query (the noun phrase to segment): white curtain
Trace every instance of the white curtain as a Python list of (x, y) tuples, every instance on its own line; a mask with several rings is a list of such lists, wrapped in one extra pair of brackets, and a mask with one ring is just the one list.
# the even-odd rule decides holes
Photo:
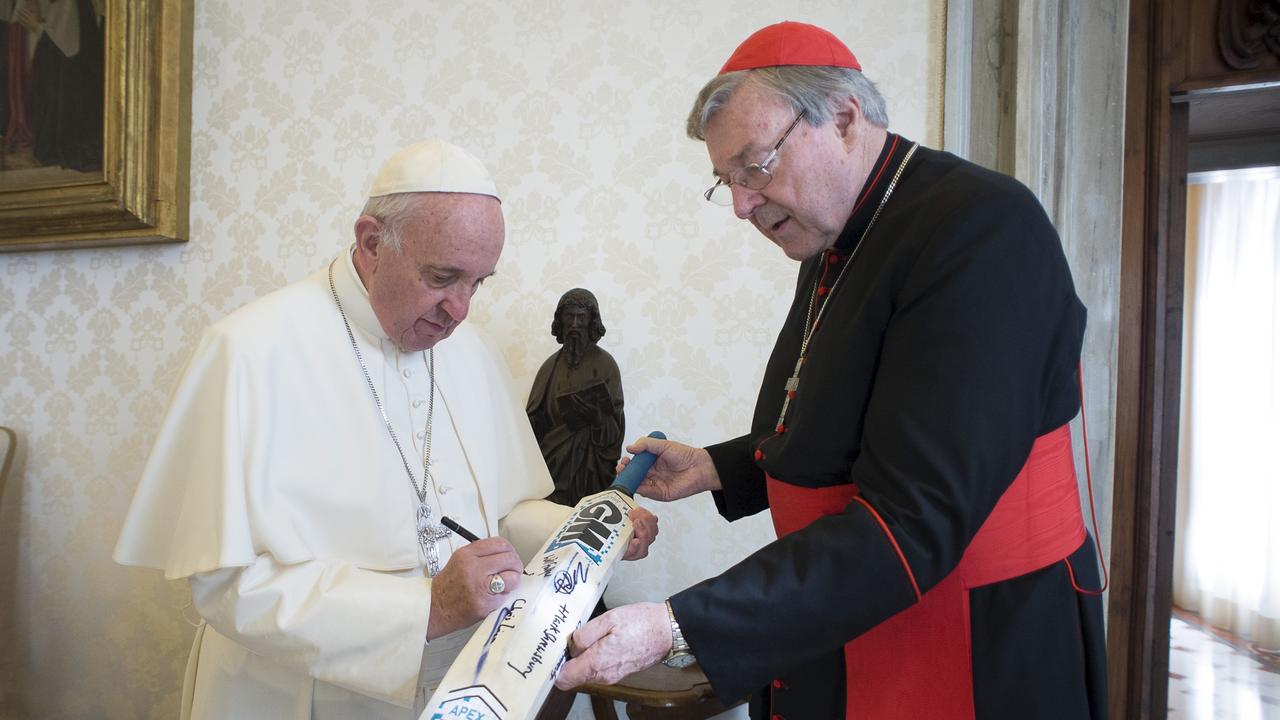
[(1206, 620), (1270, 649), (1280, 647), (1280, 167), (1193, 175), (1188, 196), (1188, 233), (1178, 502), (1175, 552), (1174, 605), (1200, 613)]

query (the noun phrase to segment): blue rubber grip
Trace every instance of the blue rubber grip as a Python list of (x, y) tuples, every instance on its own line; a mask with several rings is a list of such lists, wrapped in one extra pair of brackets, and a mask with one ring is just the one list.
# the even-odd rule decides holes
[[(633, 456), (630, 462), (616, 478), (611, 487), (619, 489), (632, 497), (645, 476), (656, 460), (656, 456), (652, 453), (646, 451)], [(659, 439), (666, 439), (665, 433), (658, 431), (653, 431), (647, 436)]]

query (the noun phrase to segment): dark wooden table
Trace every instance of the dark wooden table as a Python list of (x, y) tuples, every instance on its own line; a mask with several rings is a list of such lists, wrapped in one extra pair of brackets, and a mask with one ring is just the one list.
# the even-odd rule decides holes
[(674, 669), (659, 664), (633, 674), (614, 685), (585, 685), (576, 690), (590, 696), (593, 712), (597, 720), (619, 720), (612, 702), (623, 701), (630, 720), (705, 720), (745, 701), (740, 699), (726, 706), (716, 696), (700, 667), (695, 664), (683, 669)]

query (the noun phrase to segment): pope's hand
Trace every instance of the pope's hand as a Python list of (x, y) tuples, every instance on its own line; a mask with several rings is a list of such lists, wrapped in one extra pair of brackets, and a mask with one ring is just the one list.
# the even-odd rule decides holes
[[(454, 551), (446, 565), (432, 580), (431, 599), (427, 638), (431, 640), (477, 623), (504, 603), (520, 582), (523, 565), (513, 546), (503, 537), (490, 537), (473, 542)], [(493, 592), (493, 575), (499, 575), (504, 586), (500, 592)]]
[(665, 603), (639, 603), (619, 607), (609, 611), (578, 628), (571, 637), (569, 651), (572, 658), (562, 666), (556, 677), (556, 686), (563, 691), (588, 683), (613, 684), (630, 674), (659, 662), (667, 655), (672, 646), (672, 637)]
[(624, 560), (638, 560), (647, 556), (649, 547), (655, 540), (659, 532), (658, 519), (653, 513), (642, 507), (636, 507), (630, 511), (629, 516), (633, 526), (634, 533), (622, 558)]
[[(644, 436), (626, 447), (627, 451), (633, 454), (646, 451), (658, 456), (636, 492), (640, 495), (663, 501), (670, 501), (691, 496), (706, 490), (721, 490), (721, 483), (708, 451), (673, 441)], [(630, 458), (623, 457), (617, 467), (618, 473), (630, 462)]]

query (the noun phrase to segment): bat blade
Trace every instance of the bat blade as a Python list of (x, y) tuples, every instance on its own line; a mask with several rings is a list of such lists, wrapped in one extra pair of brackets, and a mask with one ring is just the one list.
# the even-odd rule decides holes
[(590, 616), (634, 532), (628, 513), (636, 504), (632, 495), (655, 458), (647, 452), (637, 455), (609, 489), (581, 500), (570, 515), (525, 568), (519, 585), (506, 604), (489, 615), (479, 626), (451, 666), (420, 715), (418, 720), (530, 720), (536, 716), (552, 686), (556, 672), (564, 661), (571, 633)]

